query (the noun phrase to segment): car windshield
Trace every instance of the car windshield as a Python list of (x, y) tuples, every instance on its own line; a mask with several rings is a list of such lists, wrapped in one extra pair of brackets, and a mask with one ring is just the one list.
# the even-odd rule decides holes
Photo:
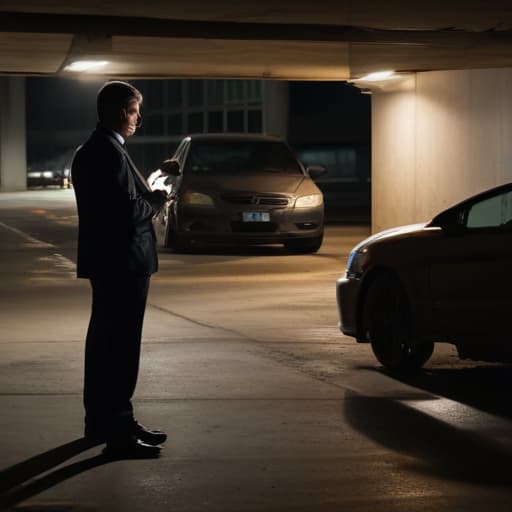
[(277, 141), (232, 140), (222, 141), (193, 141), (189, 151), (184, 172), (213, 175), (232, 174), (253, 174), (268, 173), (301, 175), (302, 171), (296, 159), (284, 143)]

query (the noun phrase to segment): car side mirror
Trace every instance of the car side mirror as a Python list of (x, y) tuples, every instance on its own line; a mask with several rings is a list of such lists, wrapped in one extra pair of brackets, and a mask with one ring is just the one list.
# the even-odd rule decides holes
[(171, 175), (175, 176), (179, 176), (180, 174), (180, 168), (179, 164), (176, 160), (170, 159), (163, 161), (160, 166), (160, 170), (165, 173)]
[(307, 173), (309, 174), (311, 178), (315, 178), (320, 176), (326, 173), (326, 169), (324, 166), (320, 165), (308, 165), (306, 169)]

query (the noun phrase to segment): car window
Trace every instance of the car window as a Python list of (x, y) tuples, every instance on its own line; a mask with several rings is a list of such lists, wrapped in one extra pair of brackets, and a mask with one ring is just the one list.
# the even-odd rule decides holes
[(289, 149), (284, 143), (277, 141), (200, 141), (192, 142), (188, 155), (184, 173), (200, 173), (212, 175), (221, 174), (245, 174), (264, 173), (301, 175), (302, 171), (298, 162)]
[(494, 228), (505, 227), (512, 228), (512, 190), (481, 201), (471, 206), (467, 215), (466, 226), (468, 229), (487, 228)]

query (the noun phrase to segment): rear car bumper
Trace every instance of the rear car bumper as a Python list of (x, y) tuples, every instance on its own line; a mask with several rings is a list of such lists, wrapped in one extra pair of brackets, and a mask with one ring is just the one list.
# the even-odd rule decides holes
[(344, 277), (337, 280), (336, 285), (336, 294), (339, 318), (339, 327), (341, 332), (346, 335), (355, 337), (359, 339), (362, 333), (358, 333), (358, 306), (361, 287), (361, 281), (358, 279)]

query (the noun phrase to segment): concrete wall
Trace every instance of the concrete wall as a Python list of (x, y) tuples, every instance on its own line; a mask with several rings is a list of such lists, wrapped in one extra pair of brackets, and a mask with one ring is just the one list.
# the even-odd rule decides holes
[(25, 79), (20, 77), (0, 77), (0, 191), (8, 191), (25, 190), (27, 179), (26, 150), (25, 96)]
[(425, 221), (440, 211), (472, 194), (512, 180), (512, 69), (476, 70), (418, 73), (408, 91), (374, 92), (372, 99), (372, 230), (377, 231), (391, 226)]
[(273, 135), (281, 137), (286, 140), (288, 136), (288, 82), (284, 81), (263, 81), (263, 133), (269, 135)]

